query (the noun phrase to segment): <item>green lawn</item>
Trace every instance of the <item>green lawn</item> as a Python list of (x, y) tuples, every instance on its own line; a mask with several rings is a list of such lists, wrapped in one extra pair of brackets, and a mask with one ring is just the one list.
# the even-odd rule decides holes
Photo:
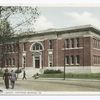
[[(68, 73), (65, 75), (67, 79), (68, 78), (73, 78), (86, 79), (100, 79), (100, 73), (92, 73), (86, 74), (88, 73), (84, 74), (80, 74), (72, 73), (74, 74), (70, 73)], [(63, 78), (64, 77), (64, 74), (62, 73), (58, 73), (60, 74), (44, 74), (40, 75), (40, 77), (45, 78)]]

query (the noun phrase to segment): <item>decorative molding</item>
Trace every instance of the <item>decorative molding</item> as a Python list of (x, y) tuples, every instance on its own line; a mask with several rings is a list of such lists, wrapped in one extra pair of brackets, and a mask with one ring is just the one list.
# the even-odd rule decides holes
[(83, 47), (75, 47), (73, 48), (64, 48), (61, 50), (67, 50), (78, 49), (83, 49)]

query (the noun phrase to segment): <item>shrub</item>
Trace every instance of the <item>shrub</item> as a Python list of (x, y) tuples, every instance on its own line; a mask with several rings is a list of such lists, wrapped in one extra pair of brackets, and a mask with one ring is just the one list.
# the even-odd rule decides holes
[(62, 71), (60, 70), (52, 70), (54, 69), (50, 70), (48, 69), (44, 71), (44, 74), (53, 74), (62, 73)]

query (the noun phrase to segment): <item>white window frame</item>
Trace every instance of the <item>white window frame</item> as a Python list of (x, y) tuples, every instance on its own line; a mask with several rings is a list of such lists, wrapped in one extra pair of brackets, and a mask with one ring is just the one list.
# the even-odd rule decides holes
[[(48, 57), (48, 67), (53, 67), (53, 54), (49, 54)], [(50, 66), (50, 63), (52, 63), (52, 66)], [(52, 56), (52, 58), (49, 57)], [(49, 60), (52, 59), (51, 61)]]

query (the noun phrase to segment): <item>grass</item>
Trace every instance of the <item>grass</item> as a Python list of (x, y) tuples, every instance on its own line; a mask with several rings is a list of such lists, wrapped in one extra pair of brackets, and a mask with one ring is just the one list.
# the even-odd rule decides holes
[[(100, 73), (87, 73), (81, 74), (71, 73), (67, 73), (65, 76), (67, 78), (72, 78), (85, 79), (100, 79)], [(57, 74), (44, 74), (40, 75), (40, 77), (45, 78), (63, 78), (64, 76), (64, 73), (61, 73)]]

